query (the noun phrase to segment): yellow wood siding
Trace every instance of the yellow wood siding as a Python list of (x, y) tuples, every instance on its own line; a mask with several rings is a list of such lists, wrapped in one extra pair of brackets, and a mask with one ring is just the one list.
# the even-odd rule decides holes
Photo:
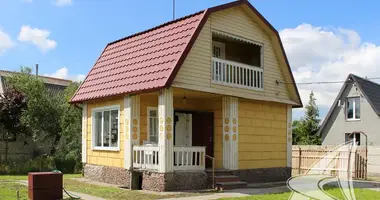
[[(285, 82), (272, 42), (271, 37), (246, 13), (242, 7), (235, 7), (216, 12), (211, 15), (205, 24), (183, 64), (174, 80), (174, 86), (179, 87), (202, 91), (242, 97), (250, 99), (273, 101), (291, 104), (296, 100), (289, 95), (286, 85), (282, 84), (277, 85), (276, 80)], [(219, 85), (215, 84), (211, 84), (211, 68), (212, 46), (212, 30), (218, 30), (264, 44), (264, 91), (258, 91), (252, 90)], [(285, 69), (287, 66), (280, 66)]]
[(239, 99), (239, 109), (238, 113), (239, 121), (239, 142), (238, 146), (239, 161), (238, 165), (240, 169), (267, 168), (274, 167), (286, 167), (287, 157), (287, 143), (286, 139), (287, 135), (287, 105), (276, 103), (262, 102), (249, 100)]
[[(87, 114), (87, 163), (106, 166), (110, 166), (123, 168), (124, 164), (124, 108), (123, 110), (124, 105), (123, 98), (121, 97), (119, 98), (114, 98), (105, 100), (101, 100), (92, 102), (87, 102), (88, 107)], [(92, 109), (100, 107), (108, 106), (112, 106), (115, 105), (120, 105), (120, 117), (119, 121), (120, 125), (120, 144), (119, 142), (120, 151), (93, 150), (92, 149)]]

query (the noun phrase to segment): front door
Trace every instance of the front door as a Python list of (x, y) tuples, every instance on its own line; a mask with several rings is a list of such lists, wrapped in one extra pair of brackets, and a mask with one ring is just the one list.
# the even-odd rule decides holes
[[(193, 113), (192, 118), (193, 123), (192, 124), (192, 145), (195, 146), (206, 146), (206, 155), (208, 155), (214, 157), (213, 150), (213, 113), (207, 112), (195, 112), (197, 113)], [(206, 159), (206, 167), (208, 168), (212, 167), (212, 163), (210, 159)]]
[(192, 132), (191, 128), (192, 128), (191, 124), (192, 114), (177, 112), (175, 114), (175, 120), (176, 118), (175, 124), (175, 128), (174, 145), (177, 146), (183, 146), (181, 147), (188, 146), (192, 146), (191, 141), (191, 132)]

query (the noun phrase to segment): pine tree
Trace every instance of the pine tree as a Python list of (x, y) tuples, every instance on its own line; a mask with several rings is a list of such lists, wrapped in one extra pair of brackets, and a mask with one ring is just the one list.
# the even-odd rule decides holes
[(294, 121), (293, 124), (293, 144), (312, 145), (316, 145), (321, 143), (320, 137), (316, 135), (316, 134), (318, 130), (320, 121), (319, 116), (319, 110), (316, 104), (316, 99), (313, 92), (311, 92), (309, 96), (309, 100), (308, 105), (304, 108), (306, 108), (305, 115), (300, 121)]

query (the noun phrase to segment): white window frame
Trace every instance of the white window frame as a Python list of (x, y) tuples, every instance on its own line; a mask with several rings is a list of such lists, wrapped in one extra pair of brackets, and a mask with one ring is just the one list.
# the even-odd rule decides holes
[[(225, 44), (221, 42), (213, 41), (212, 42), (212, 52), (214, 47), (214, 46), (219, 47), (221, 50), (221, 58), (218, 59), (225, 59)], [(213, 55), (213, 52), (212, 53)]]
[[(345, 115), (347, 121), (357, 121), (361, 120), (361, 113), (362, 115), (360, 108), (360, 100), (361, 102), (360, 96), (351, 96), (346, 98)], [(355, 99), (355, 98), (359, 98), (359, 106), (360, 114), (360, 118), (356, 118), (356, 104), (355, 100), (353, 102), (353, 118), (348, 118), (348, 100), (351, 99)]]
[[(158, 107), (147, 107), (147, 140), (148, 142), (152, 142), (150, 138), (150, 134), (151, 136), (150, 131), (150, 111), (156, 111), (157, 115), (157, 120), (159, 119), (158, 114)], [(157, 141), (159, 138), (158, 125), (159, 125), (157, 122)], [(157, 142), (158, 144), (158, 141)]]
[[(92, 109), (92, 125), (91, 123), (92, 128), (91, 132), (92, 136), (92, 150), (96, 150), (113, 151), (120, 151), (120, 121), (121, 123), (120, 114), (120, 105), (113, 105), (111, 106), (99, 107)], [(110, 111), (112, 110), (118, 110), (118, 136), (117, 147), (102, 147), (96, 146), (95, 141), (95, 113), (98, 112)], [(102, 134), (101, 138), (103, 138), (103, 121), (104, 115), (102, 115), (102, 124), (101, 131), (102, 129)]]

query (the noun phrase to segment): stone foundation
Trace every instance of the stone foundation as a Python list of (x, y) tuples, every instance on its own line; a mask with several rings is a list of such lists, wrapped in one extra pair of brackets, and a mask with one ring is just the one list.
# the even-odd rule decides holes
[(241, 181), (244, 181), (250, 183), (266, 182), (285, 181), (290, 178), (291, 174), (291, 168), (287, 167), (279, 167), (277, 168), (269, 168), (251, 169), (247, 169), (235, 170), (234, 169), (233, 174), (239, 177)]
[(106, 183), (113, 184), (129, 188), (130, 184), (130, 173), (128, 170), (121, 168), (116, 167), (104, 166), (89, 164), (85, 164), (84, 169), (84, 177), (93, 180)]
[(176, 172), (168, 173), (146, 172), (142, 173), (142, 190), (163, 191), (171, 191), (188, 190), (203, 189), (207, 188), (208, 184), (208, 177), (206, 171), (190, 172), (188, 171), (184, 172)]

